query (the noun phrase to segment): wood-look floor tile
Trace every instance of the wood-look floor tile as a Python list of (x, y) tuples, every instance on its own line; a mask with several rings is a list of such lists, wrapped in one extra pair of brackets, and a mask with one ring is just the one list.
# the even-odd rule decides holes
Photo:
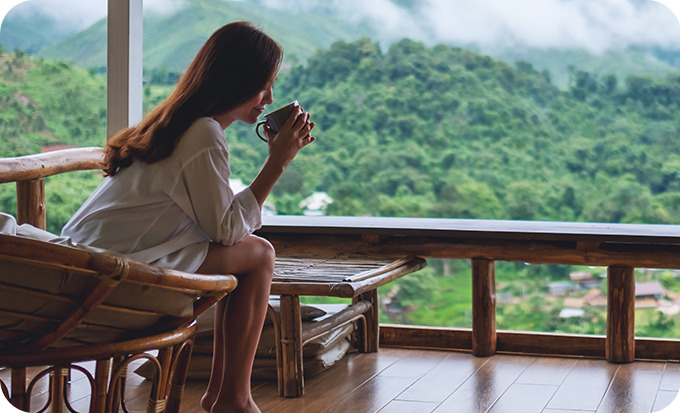
[(488, 359), (475, 357), (470, 354), (453, 353), (452, 355), (448, 356), (396, 398), (400, 400), (408, 401), (441, 402), (444, 400), (474, 374)]
[(436, 413), (464, 412), (469, 413), (482, 413), (487, 411), (495, 402), (512, 384), (532, 362), (534, 358), (518, 356), (494, 355), (462, 385), (435, 410)]
[(663, 372), (663, 375), (660, 387), (661, 390), (673, 391), (677, 392), (680, 391), (680, 363), (666, 363), (666, 366)]
[(437, 407), (437, 403), (427, 402), (408, 401), (398, 400), (394, 400), (381, 409), (378, 413), (430, 413)]
[[(652, 412), (657, 412), (671, 405), (675, 401), (676, 404), (676, 405), (680, 406), (680, 398), (678, 392), (670, 391), (664, 391), (662, 390), (657, 393), (657, 396), (653, 407)], [(675, 400), (677, 397), (678, 399), (676, 402)]]
[(379, 375), (368, 381), (347, 395), (337, 403), (328, 405), (324, 410), (309, 410), (306, 412), (325, 413), (336, 413), (359, 412), (369, 413), (378, 411), (387, 405), (409, 386), (412, 382), (412, 378), (404, 377), (382, 376)]
[(619, 366), (602, 360), (598, 360), (580, 359), (573, 367), (558, 389), (553, 397), (548, 404), (547, 408), (554, 409), (595, 411), (599, 406), (612, 381)]
[[(411, 351), (384, 351), (363, 354), (353, 353), (349, 354), (340, 362), (312, 379), (306, 378), (304, 397), (295, 398), (271, 397), (272, 388), (268, 387), (263, 387), (253, 391), (254, 399), (262, 411), (269, 412), (318, 413), (330, 406), (341, 403), (346, 396), (376, 376), (384, 370), (408, 355)], [(278, 394), (276, 390), (276, 384), (272, 381), (274, 394)], [(407, 379), (412, 383), (414, 379)], [(400, 390), (400, 392), (404, 390), (408, 385)]]
[(536, 357), (532, 364), (524, 371), (516, 381), (516, 383), (547, 385), (560, 385), (569, 374), (577, 362), (577, 359), (570, 359), (547, 357)]
[(395, 362), (387, 368), (380, 372), (380, 376), (403, 377), (418, 378), (424, 375), (435, 367), (445, 359), (448, 353), (443, 351), (424, 351), (412, 350), (407, 356)]
[(661, 380), (661, 372), (641, 371), (637, 363), (625, 364), (620, 366), (596, 413), (634, 413), (651, 412), (654, 404)]
[(516, 413), (520, 411), (523, 413), (541, 413), (557, 389), (557, 385), (548, 385), (526, 384), (515, 383), (501, 396), (489, 411), (489, 413)]

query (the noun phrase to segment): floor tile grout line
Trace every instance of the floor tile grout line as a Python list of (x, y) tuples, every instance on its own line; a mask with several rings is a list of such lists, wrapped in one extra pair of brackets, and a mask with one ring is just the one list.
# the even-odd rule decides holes
[(537, 358), (538, 357), (533, 357), (533, 360), (529, 363), (527, 365), (515, 378), (510, 384), (510, 385), (506, 387), (504, 391), (497, 397), (486, 411), (485, 413), (489, 413), (498, 402), (516, 382), (519, 377), (534, 363), (536, 362)]
[(574, 361), (569, 370), (557, 387), (557, 389), (550, 398), (544, 407), (543, 410), (547, 409), (550, 404), (561, 387), (565, 383), (567, 379), (574, 370), (579, 361), (583, 359), (579, 359), (579, 360)]
[(466, 383), (480, 371), (482, 367), (483, 367), (489, 362), (490, 358), (488, 356), (484, 361), (484, 362), (479, 365), (466, 379), (462, 381), (460, 385), (450, 392), (448, 396), (444, 398), (441, 402), (439, 402), (435, 408), (430, 411), (434, 412), (442, 406), (456, 391)]
[(607, 388), (600, 399), (600, 400), (595, 411), (595, 413), (599, 410), (601, 406), (607, 395), (611, 389), (617, 376), (618, 376), (621, 369), (621, 365), (618, 365), (615, 372), (611, 378), (608, 384)]

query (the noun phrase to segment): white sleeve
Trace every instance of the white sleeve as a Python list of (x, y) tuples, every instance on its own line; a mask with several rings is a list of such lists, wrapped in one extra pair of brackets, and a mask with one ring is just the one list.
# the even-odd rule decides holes
[(181, 178), (177, 181), (173, 194), (185, 193), (188, 197), (188, 202), (178, 202), (188, 215), (198, 223), (212, 241), (226, 245), (231, 245), (243, 239), (261, 227), (261, 212), (257, 202), (249, 187), (235, 195), (229, 184), (230, 172), (228, 154), (225, 147), (217, 147), (213, 146), (200, 151), (182, 165)]

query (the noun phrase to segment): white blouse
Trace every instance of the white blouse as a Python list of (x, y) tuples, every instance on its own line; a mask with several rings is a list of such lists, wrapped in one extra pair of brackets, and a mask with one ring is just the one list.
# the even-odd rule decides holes
[(229, 184), (230, 175), (228, 149), (223, 130), (217, 121), (208, 117), (196, 120), (180, 139), (171, 156), (161, 161), (150, 164), (140, 161), (118, 171), (114, 177), (107, 177), (64, 227), (61, 233), (78, 243), (114, 251), (127, 255), (130, 259), (155, 265), (160, 267), (192, 272), (197, 270), (206, 256), (210, 242), (232, 245), (261, 228), (261, 210), (249, 187), (235, 195)]

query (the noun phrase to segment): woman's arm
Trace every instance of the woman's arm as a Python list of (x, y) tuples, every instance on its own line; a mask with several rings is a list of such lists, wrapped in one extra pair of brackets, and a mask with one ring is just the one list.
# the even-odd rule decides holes
[(294, 158), (301, 149), (316, 139), (310, 134), (315, 122), (309, 122), (310, 114), (299, 107), (294, 111), (278, 133), (274, 135), (265, 126), (265, 133), (267, 134), (269, 149), (269, 154), (259, 173), (249, 186), (251, 190), (261, 208), (269, 194), (287, 166)]

